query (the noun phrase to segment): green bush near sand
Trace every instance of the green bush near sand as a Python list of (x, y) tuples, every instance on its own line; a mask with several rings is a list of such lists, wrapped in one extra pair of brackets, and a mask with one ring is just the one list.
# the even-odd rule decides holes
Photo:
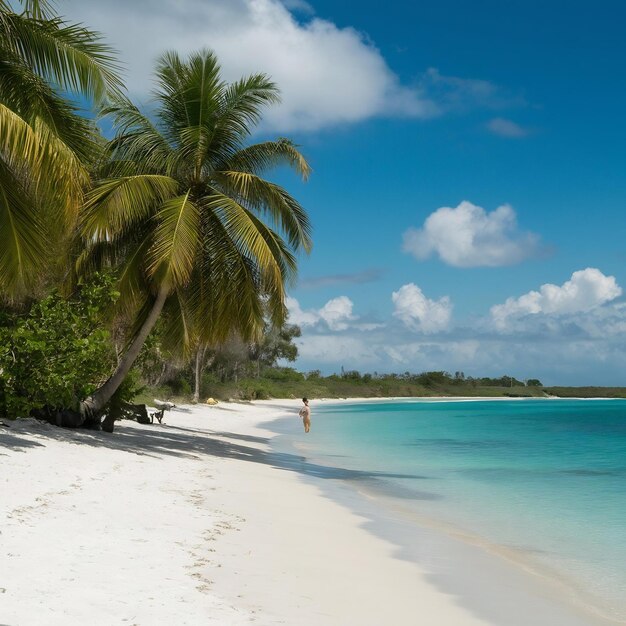
[(626, 398), (626, 388), (622, 387), (610, 387), (588, 386), (582, 387), (545, 387), (544, 389), (547, 394), (565, 398)]
[(66, 299), (56, 292), (34, 303), (29, 309), (12, 311), (7, 309), (0, 311), (0, 415), (11, 418), (27, 415), (32, 411), (46, 407), (50, 412), (59, 409), (76, 409), (81, 398), (89, 394), (107, 375), (115, 361), (114, 348), (107, 325), (111, 315), (112, 306), (118, 298), (114, 276), (108, 275), (97, 275), (88, 283), (80, 285), (73, 297)]

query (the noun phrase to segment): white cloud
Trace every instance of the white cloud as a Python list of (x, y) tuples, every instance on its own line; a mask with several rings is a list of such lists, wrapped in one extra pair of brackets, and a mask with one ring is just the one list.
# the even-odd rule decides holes
[(330, 300), (321, 308), (316, 310), (316, 309), (303, 310), (298, 302), (295, 298), (289, 297), (285, 300), (289, 313), (289, 321), (294, 324), (304, 327), (309, 326), (314, 326), (323, 321), (329, 330), (337, 331), (346, 330), (350, 322), (357, 319), (352, 313), (353, 303), (347, 296), (340, 296)]
[(344, 364), (348, 370), (375, 364), (379, 359), (378, 349), (360, 336), (349, 336), (321, 334), (319, 335), (306, 335), (297, 341), (299, 358), (313, 365), (331, 365), (338, 368)]
[[(304, 317), (303, 334), (297, 341), (299, 352), (297, 367), (303, 370), (321, 369), (326, 373), (339, 371), (340, 367), (372, 372), (418, 372), (430, 370), (463, 371), (470, 376), (492, 376), (513, 375), (519, 379), (538, 378), (548, 384), (623, 384), (623, 372), (626, 365), (626, 303), (616, 299), (622, 291), (613, 278), (591, 268), (574, 273), (563, 285), (545, 285), (529, 299), (524, 297), (508, 299), (509, 310), (500, 319), (505, 326), (496, 328), (492, 317), (464, 327), (451, 325), (449, 300), (430, 301), (416, 285), (405, 285), (395, 293), (396, 322), (370, 323), (353, 315), (353, 307), (340, 301), (329, 306), (303, 311), (295, 300), (290, 300), (290, 310)], [(332, 330), (319, 313), (324, 309), (338, 314), (327, 316), (338, 330)], [(430, 334), (425, 333), (424, 325), (432, 330)], [(347, 321), (341, 315), (355, 318)]]
[(510, 297), (502, 304), (493, 306), (490, 311), (493, 322), (498, 330), (510, 330), (512, 322), (518, 319), (541, 314), (552, 315), (564, 315), (589, 312), (618, 297), (622, 294), (622, 289), (617, 283), (615, 277), (605, 275), (599, 270), (595, 268), (587, 268), (573, 273), (570, 279), (560, 286), (548, 283), (541, 286), (539, 291), (531, 291), (517, 298)]
[(386, 324), (377, 322), (364, 322), (360, 323), (353, 324), (353, 328), (363, 331), (372, 331), (384, 328), (386, 327)]
[(353, 303), (347, 296), (341, 296), (328, 301), (319, 311), (319, 315), (321, 319), (325, 321), (328, 326), (331, 330), (345, 330), (348, 326), (348, 322), (356, 318), (352, 315)]
[(418, 259), (424, 259), (435, 253), (447, 264), (458, 267), (497, 266), (514, 264), (539, 253), (538, 236), (532, 233), (518, 232), (515, 210), (509, 205), (502, 205), (490, 213), (468, 201), (463, 201), (456, 208), (442, 207), (433, 212), (425, 221), (421, 229), (410, 228), (403, 235), (403, 249)]
[(452, 305), (450, 299), (446, 296), (436, 301), (427, 298), (419, 287), (412, 282), (401, 287), (397, 292), (393, 292), (392, 299), (395, 309), (393, 315), (402, 321), (409, 329), (428, 334), (437, 332), (447, 329), (450, 323), (452, 311)]
[(487, 123), (488, 130), (494, 134), (507, 138), (521, 138), (528, 135), (529, 131), (518, 124), (510, 120), (498, 117), (491, 120)]
[(468, 340), (452, 341), (406, 342), (391, 346), (386, 346), (385, 351), (394, 363), (402, 367), (421, 363), (430, 369), (440, 368), (445, 370), (450, 368), (450, 364), (457, 364), (462, 366), (475, 360), (480, 348), (480, 342), (472, 339)]
[(306, 326), (311, 326), (315, 324), (319, 321), (319, 314), (313, 310), (306, 311), (302, 309), (297, 299), (291, 297), (287, 297), (285, 302), (289, 313), (289, 322), (303, 327)]
[(504, 95), (499, 87), (488, 81), (443, 75), (436, 68), (430, 68), (411, 86), (403, 85), (374, 44), (367, 35), (351, 27), (339, 27), (331, 21), (315, 16), (313, 7), (305, 0), (164, 0), (158, 2), (143, 0), (109, 0), (105, 2), (87, 2), (83, 0), (64, 0), (62, 9), (70, 20), (80, 21), (102, 32), (108, 42), (117, 48), (126, 67), (127, 83), (132, 97), (145, 104), (152, 88), (155, 61), (165, 50), (175, 50), (184, 55), (202, 48), (210, 48), (218, 54), (226, 80), (233, 80), (254, 72), (268, 73), (282, 91), (282, 104), (269, 108), (264, 118), (265, 127), (278, 131), (313, 130), (344, 123), (354, 123), (378, 116), (397, 116), (427, 118), (453, 111), (463, 111), (477, 107), (492, 109), (524, 104), (518, 99)]
[(296, 20), (288, 8), (306, 9), (311, 7), (305, 2), (291, 2), (286, 5), (276, 0), (170, 0), (159, 2), (112, 0), (102, 3), (67, 0), (62, 6), (70, 18), (82, 21), (104, 32), (107, 39), (119, 49), (128, 68), (129, 88), (133, 96), (145, 99), (151, 87), (155, 59), (166, 50), (174, 49), (184, 54), (206, 47), (216, 51), (228, 81), (255, 72), (268, 73), (282, 90), (282, 104), (268, 110), (264, 120), (271, 127), (285, 133), (295, 129), (313, 130), (338, 123), (355, 122), (379, 115), (430, 116), (436, 107), (416, 89), (403, 86), (378, 50), (363, 34), (351, 27), (339, 27), (330, 21), (314, 17)]

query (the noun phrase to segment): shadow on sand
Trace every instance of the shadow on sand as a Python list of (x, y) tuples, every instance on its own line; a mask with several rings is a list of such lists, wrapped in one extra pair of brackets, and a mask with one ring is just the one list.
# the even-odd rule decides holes
[[(56, 440), (154, 457), (169, 456), (188, 458), (200, 458), (207, 456), (228, 458), (262, 464), (308, 476), (326, 479), (359, 480), (393, 478), (424, 479), (428, 477), (419, 475), (362, 471), (330, 466), (312, 462), (297, 454), (267, 451), (239, 442), (262, 444), (269, 442), (267, 438), (226, 432), (187, 428), (162, 426), (140, 427), (131, 423), (118, 425), (113, 434), (93, 431), (64, 429), (31, 420), (20, 420), (11, 434), (0, 430), (0, 448), (18, 449), (45, 445), (45, 439)], [(39, 443), (20, 435), (36, 435)]]

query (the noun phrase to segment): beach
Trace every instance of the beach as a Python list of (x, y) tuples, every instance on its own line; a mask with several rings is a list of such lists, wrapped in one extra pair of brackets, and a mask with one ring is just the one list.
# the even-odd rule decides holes
[[(394, 542), (375, 530), (365, 502), (347, 496), (331, 497), (332, 472), (294, 453), (272, 451), (270, 421), (289, 415), (296, 421), (299, 401), (279, 400), (247, 404), (227, 403), (182, 407), (166, 413), (163, 425), (143, 425), (126, 421), (117, 424), (115, 434), (57, 428), (31, 419), (18, 421), (0, 427), (0, 462), (2, 466), (2, 503), (0, 623), (15, 626), (31, 624), (275, 624), (330, 625), (424, 624), (430, 626), (520, 626), (524, 624), (570, 626), (617, 623), (582, 613), (557, 590), (483, 549), (426, 528), (415, 531), (420, 557), (403, 555)], [(311, 436), (315, 434), (315, 408)]]

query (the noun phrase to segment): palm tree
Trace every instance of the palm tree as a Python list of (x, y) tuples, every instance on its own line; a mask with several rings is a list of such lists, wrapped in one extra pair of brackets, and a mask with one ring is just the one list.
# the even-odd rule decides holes
[[(311, 249), (310, 226), (306, 212), (287, 191), (261, 177), (270, 168), (286, 164), (306, 179), (311, 168), (291, 141), (284, 139), (245, 145), (253, 129), (260, 121), (263, 107), (278, 102), (278, 88), (264, 74), (255, 74), (230, 84), (220, 79), (220, 66), (212, 51), (200, 51), (183, 60), (175, 53), (167, 53), (158, 62), (153, 121), (130, 102), (119, 97), (103, 112), (111, 116), (118, 133), (109, 145), (110, 157), (104, 168), (104, 179), (89, 193), (82, 219), (81, 232), (85, 248), (78, 261), (79, 271), (84, 273), (107, 264), (119, 267), (121, 302), (128, 307), (141, 306), (133, 334), (114, 374), (82, 404), (84, 413), (100, 413), (130, 369), (164, 307), (170, 332), (184, 345), (192, 347), (224, 338), (235, 329), (247, 337), (258, 333), (262, 326), (264, 302), (278, 324), (285, 316), (285, 285), (296, 277), (296, 251)], [(113, 429), (110, 418), (102, 427)]]
[(119, 93), (121, 87), (112, 50), (101, 42), (98, 34), (79, 25), (69, 24), (53, 14), (46, 0), (22, 0), (23, 12), (17, 14), (7, 0), (0, 0), (0, 298), (19, 300), (35, 286), (44, 269), (49, 271), (53, 260), (61, 258), (61, 246), (75, 225), (84, 187), (89, 181), (88, 167), (98, 150), (99, 138), (95, 125), (80, 115), (77, 105), (67, 100), (65, 94), (102, 101), (107, 93)]

